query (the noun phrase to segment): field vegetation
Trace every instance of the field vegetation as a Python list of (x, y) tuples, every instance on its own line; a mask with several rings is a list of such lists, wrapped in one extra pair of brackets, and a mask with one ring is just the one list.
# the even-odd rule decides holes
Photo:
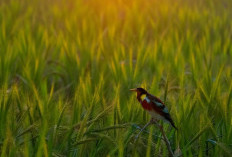
[(70, 156), (147, 156), (168, 156), (168, 152), (159, 129), (154, 126), (148, 127), (135, 142), (135, 137), (141, 128), (150, 120), (150, 116), (144, 111), (136, 99), (135, 93), (130, 93), (129, 88), (143, 87), (153, 94), (161, 98), (167, 105), (174, 121), (179, 130), (175, 131), (170, 125), (164, 123), (164, 128), (173, 150), (187, 157), (204, 156), (231, 156), (232, 152), (232, 22), (232, 0), (117, 0), (113, 1), (101, 0), (1, 0), (0, 5), (0, 153), (2, 157), (9, 156), (38, 156), (52, 156), (57, 157)]

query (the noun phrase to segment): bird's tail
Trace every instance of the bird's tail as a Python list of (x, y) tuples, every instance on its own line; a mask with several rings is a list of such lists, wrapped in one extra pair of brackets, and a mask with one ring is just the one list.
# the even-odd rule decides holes
[(170, 115), (169, 114), (165, 116), (166, 119), (177, 131), (178, 129), (175, 125)]
[(173, 121), (169, 123), (176, 129), (177, 131), (178, 129), (175, 125)]

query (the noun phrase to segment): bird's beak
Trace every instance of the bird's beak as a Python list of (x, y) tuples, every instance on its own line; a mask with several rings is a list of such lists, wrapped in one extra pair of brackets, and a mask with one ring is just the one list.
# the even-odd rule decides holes
[(135, 87), (134, 89), (130, 89), (130, 91), (137, 91), (137, 89)]

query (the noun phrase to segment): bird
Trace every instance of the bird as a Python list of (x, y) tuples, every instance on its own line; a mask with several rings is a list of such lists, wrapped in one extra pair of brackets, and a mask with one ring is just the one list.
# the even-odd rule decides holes
[[(163, 102), (157, 97), (149, 93), (144, 89), (139, 87), (139, 88), (130, 89), (130, 91), (134, 91), (137, 92), (137, 100), (139, 101), (143, 108), (145, 110), (151, 115), (152, 119), (151, 121), (154, 120), (162, 120), (169, 123), (177, 130), (178, 130), (173, 121), (167, 107), (165, 106), (164, 102)], [(149, 123), (143, 128), (147, 127), (150, 123)]]

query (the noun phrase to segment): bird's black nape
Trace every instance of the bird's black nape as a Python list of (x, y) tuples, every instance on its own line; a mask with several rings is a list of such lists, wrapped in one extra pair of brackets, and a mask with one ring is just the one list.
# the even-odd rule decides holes
[(142, 94), (146, 94), (148, 92), (146, 90), (140, 87), (136, 89), (138, 90), (136, 91), (138, 91)]

